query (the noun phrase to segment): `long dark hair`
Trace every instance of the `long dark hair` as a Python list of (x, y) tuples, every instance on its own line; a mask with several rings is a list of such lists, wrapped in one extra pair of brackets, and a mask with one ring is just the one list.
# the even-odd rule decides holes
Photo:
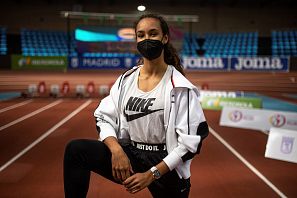
[[(139, 17), (137, 21), (134, 24), (134, 29), (136, 34), (136, 29), (138, 24), (140, 21), (141, 20), (145, 18), (153, 18), (159, 20), (161, 29), (162, 29), (163, 35), (168, 35), (168, 41), (164, 46), (164, 59), (165, 63), (169, 65), (173, 65), (178, 71), (184, 75), (183, 67), (181, 64), (181, 62), (176, 50), (169, 41), (170, 41), (170, 35), (169, 28), (167, 23), (161, 15), (155, 14), (149, 13), (151, 14), (145, 14)], [(143, 64), (143, 59), (141, 58), (139, 62), (139, 64)]]

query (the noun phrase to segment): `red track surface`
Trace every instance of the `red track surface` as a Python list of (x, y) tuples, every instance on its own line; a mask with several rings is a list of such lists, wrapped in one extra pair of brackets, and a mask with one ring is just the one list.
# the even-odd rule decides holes
[[(0, 173), (0, 197), (63, 197), (63, 179), (62, 175), (63, 154), (66, 143), (71, 139), (82, 138), (97, 138), (93, 114), (99, 100), (93, 100), (89, 105), (57, 129), (50, 135), (15, 161)], [(234, 155), (211, 133), (203, 145), (201, 154), (194, 159), (191, 170), (192, 174), (191, 181), (192, 185), (190, 197), (194, 198), (199, 197), (279, 197), (275, 192)], [(296, 185), (297, 181), (297, 164), (264, 158), (265, 148), (268, 136), (258, 131), (231, 128), (219, 126), (220, 111), (205, 111), (209, 126), (214, 130), (285, 195), (289, 197), (297, 197)], [(87, 99), (64, 99), (61, 103), (38, 114), (0, 131), (0, 167), (16, 155), (85, 102)], [(109, 182), (96, 174), (92, 175), (88, 197), (150, 197), (150, 193), (146, 190), (132, 196), (121, 186)], [(0, 113), (0, 127), (51, 103), (55, 99), (34, 99), (31, 103)], [(25, 100), (26, 99), (16, 99), (16, 100), (0, 102), (0, 110), (7, 107)]]

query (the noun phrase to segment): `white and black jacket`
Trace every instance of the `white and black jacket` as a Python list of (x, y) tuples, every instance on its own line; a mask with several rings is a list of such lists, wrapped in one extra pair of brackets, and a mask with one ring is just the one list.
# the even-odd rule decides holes
[[(168, 153), (169, 153), (163, 160), (171, 171), (175, 168), (180, 177), (186, 179), (190, 177), (190, 167), (191, 161), (195, 154), (199, 153), (202, 145), (202, 141), (208, 134), (208, 127), (200, 104), (198, 99), (199, 93), (197, 88), (193, 85), (178, 71), (174, 67), (169, 65), (172, 69), (171, 80), (166, 84), (164, 115), (164, 122), (166, 134), (166, 145)], [(101, 141), (110, 136), (116, 137), (120, 143), (128, 142), (127, 141), (124, 134), (124, 129), (127, 123), (123, 113), (123, 98), (128, 87), (134, 81), (130, 74), (136, 71), (140, 67), (135, 67), (126, 72), (118, 78), (112, 87), (109, 95), (103, 99), (101, 101), (94, 113), (97, 129), (99, 133), (99, 140)]]

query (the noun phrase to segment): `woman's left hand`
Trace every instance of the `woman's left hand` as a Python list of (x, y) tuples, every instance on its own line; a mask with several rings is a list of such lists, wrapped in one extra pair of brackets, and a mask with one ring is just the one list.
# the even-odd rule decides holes
[(151, 184), (151, 183), (154, 179), (152, 172), (149, 170), (143, 173), (137, 173), (131, 176), (124, 181), (123, 184), (126, 188), (126, 190), (133, 194), (138, 192), (145, 188), (149, 185)]

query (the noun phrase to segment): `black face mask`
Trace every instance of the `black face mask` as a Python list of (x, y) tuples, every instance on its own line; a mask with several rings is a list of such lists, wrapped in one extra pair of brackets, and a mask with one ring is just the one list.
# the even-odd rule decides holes
[(158, 58), (161, 54), (164, 47), (164, 45), (160, 40), (146, 39), (142, 41), (137, 43), (137, 48), (141, 55), (149, 60), (152, 60)]

